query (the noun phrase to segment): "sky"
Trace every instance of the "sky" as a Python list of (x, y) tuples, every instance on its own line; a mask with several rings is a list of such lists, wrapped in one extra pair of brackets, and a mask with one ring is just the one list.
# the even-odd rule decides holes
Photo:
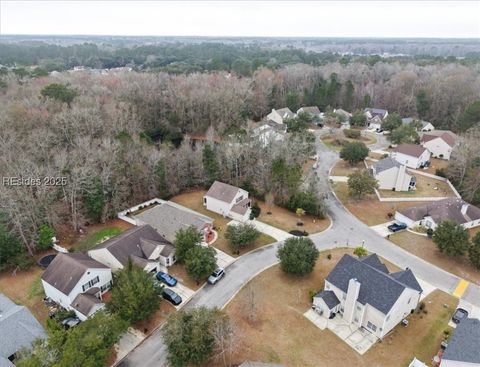
[(260, 1), (61, 1), (22, 1), (0, 0), (0, 34), (111, 35), (196, 36), (253, 36), (276, 37), (421, 37), (444, 38), (480, 38), (480, 1)]

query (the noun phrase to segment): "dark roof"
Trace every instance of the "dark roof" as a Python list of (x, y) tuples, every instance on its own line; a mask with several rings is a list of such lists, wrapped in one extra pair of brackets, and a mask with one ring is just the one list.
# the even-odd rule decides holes
[(211, 197), (224, 202), (231, 203), (236, 195), (240, 189), (239, 188), (219, 181), (215, 181), (205, 195), (206, 196)]
[(384, 119), (384, 117), (388, 112), (388, 111), (384, 109), (374, 108), (366, 108), (365, 111), (370, 113), (373, 116), (371, 117), (378, 116)]
[(401, 164), (394, 159), (390, 157), (388, 157), (380, 160), (374, 163), (373, 166), (377, 174), (379, 173), (387, 170), (394, 167), (401, 167)]
[(331, 311), (336, 305), (337, 306), (340, 302), (333, 291), (329, 290), (324, 290), (315, 295), (315, 298), (322, 298)]
[(104, 242), (92, 250), (93, 251), (103, 248), (107, 249), (122, 265), (126, 265), (128, 262), (128, 258), (131, 257), (133, 262), (142, 267), (148, 263), (148, 258), (153, 251), (151, 245), (163, 246), (173, 248), (173, 245), (159, 234), (154, 228), (147, 224), (147, 225), (134, 227)]
[(458, 324), (452, 337), (449, 341), (442, 359), (445, 360), (459, 361), (469, 363), (480, 364), (480, 320), (476, 319), (468, 318), (463, 320)]
[(46, 335), (43, 328), (26, 307), (16, 304), (4, 295), (0, 293), (0, 353), (0, 365), (7, 365), (4, 358), (7, 358), (21, 349), (26, 347), (30, 347), (35, 340), (39, 338), (44, 339)]
[(102, 304), (103, 302), (92, 294), (88, 294), (92, 292), (84, 292), (86, 293), (81, 293), (77, 295), (71, 304), (71, 306), (77, 310), (81, 313), (86, 316), (88, 316), (93, 307), (98, 304)]
[(318, 107), (316, 106), (309, 106), (305, 107), (302, 107), (298, 110), (300, 111), (300, 109), (304, 112), (307, 113), (311, 114), (318, 115), (321, 113)]
[(59, 253), (50, 264), (42, 275), (43, 280), (67, 296), (77, 284), (88, 269), (108, 269), (108, 267), (82, 253)]
[(403, 154), (419, 158), (427, 149), (420, 145), (414, 144), (399, 144), (395, 149), (395, 151)]
[(391, 273), (391, 276), (402, 283), (413, 289), (418, 290), (416, 291), (422, 292), (423, 290), (411, 270), (407, 268), (406, 270), (397, 272), (395, 273)]
[(349, 281), (355, 278), (361, 284), (358, 298), (358, 302), (364, 305), (368, 304), (385, 314), (388, 313), (402, 293), (406, 287), (411, 288), (410, 286), (396, 279), (386, 271), (384, 267), (382, 267), (377, 263), (381, 263), (376, 254), (373, 254), (367, 257), (359, 259), (349, 255), (344, 255), (327, 277), (326, 280), (347, 294)]
[[(429, 215), (437, 224), (446, 220), (450, 220), (460, 224), (466, 223), (475, 220), (480, 219), (480, 208), (466, 202), (461, 199), (455, 198), (448, 198), (442, 200), (431, 202), (427, 204), (420, 205), (398, 210), (398, 212), (414, 221), (419, 221)], [(468, 205), (465, 215), (462, 212), (462, 208), (464, 205)]]
[(433, 140), (437, 138), (440, 138), (446, 142), (450, 147), (454, 147), (457, 137), (457, 135), (452, 132), (443, 130), (437, 130), (435, 131), (430, 132), (427, 134), (423, 134), (421, 138), (421, 142), (427, 142)]

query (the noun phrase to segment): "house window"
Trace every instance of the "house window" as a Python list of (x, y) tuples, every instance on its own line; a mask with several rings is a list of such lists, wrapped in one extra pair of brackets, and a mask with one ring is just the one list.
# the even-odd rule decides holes
[(361, 308), (358, 304), (357, 307), (356, 307), (359, 312), (361, 309)]
[(111, 281), (101, 286), (101, 288), (100, 288), (102, 293), (111, 288), (112, 283)]
[(204, 204), (208, 203), (207, 202), (207, 198), (204, 198)]
[(99, 276), (95, 277), (95, 278), (91, 280), (91, 286), (92, 286), (99, 282)]
[(90, 288), (94, 285), (99, 282), (99, 277), (97, 276), (88, 282), (83, 285), (82, 284), (82, 288), (83, 292), (84, 292)]
[(367, 324), (367, 328), (368, 328), (375, 332), (377, 329), (376, 325), (372, 324), (374, 323), (368, 322)]
[(410, 304), (411, 300), (411, 298), (409, 298), (407, 304)]
[(359, 318), (355, 317), (354, 322), (358, 323), (358, 319)]

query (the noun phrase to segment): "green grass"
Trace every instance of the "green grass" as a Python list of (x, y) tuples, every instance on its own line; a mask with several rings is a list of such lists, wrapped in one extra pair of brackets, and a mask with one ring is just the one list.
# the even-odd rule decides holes
[(109, 227), (90, 234), (85, 238), (78, 242), (74, 247), (75, 252), (84, 252), (90, 250), (98, 244), (104, 241), (109, 238), (117, 235), (121, 233), (122, 229), (115, 227)]
[(29, 286), (27, 294), (27, 299), (30, 300), (37, 297), (42, 297), (43, 299), (44, 294), (43, 285), (42, 287), (40, 275), (33, 283)]

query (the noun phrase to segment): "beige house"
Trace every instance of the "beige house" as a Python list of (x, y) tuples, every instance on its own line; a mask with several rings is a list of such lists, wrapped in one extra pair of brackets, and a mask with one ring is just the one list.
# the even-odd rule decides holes
[(416, 308), (423, 290), (410, 269), (393, 273), (389, 272), (387, 268), (375, 254), (362, 258), (358, 258), (345, 254), (325, 280), (324, 290), (314, 297), (312, 309), (328, 318), (337, 313), (349, 324), (368, 331), (380, 339), (388, 333)]
[(284, 124), (286, 119), (289, 119), (297, 117), (296, 116), (288, 107), (280, 109), (276, 110), (277, 109), (272, 109), (271, 113), (267, 115), (267, 119), (275, 122), (278, 124)]
[(416, 180), (415, 176), (413, 176), (407, 173), (406, 166), (398, 162), (392, 158), (388, 157), (374, 163), (371, 169), (373, 177), (378, 180), (379, 189), (385, 190), (402, 191), (408, 191), (415, 188)]
[(430, 151), (433, 157), (449, 160), (454, 147), (457, 140), (457, 135), (449, 131), (445, 131), (438, 130), (423, 134), (421, 138), (421, 145)]

